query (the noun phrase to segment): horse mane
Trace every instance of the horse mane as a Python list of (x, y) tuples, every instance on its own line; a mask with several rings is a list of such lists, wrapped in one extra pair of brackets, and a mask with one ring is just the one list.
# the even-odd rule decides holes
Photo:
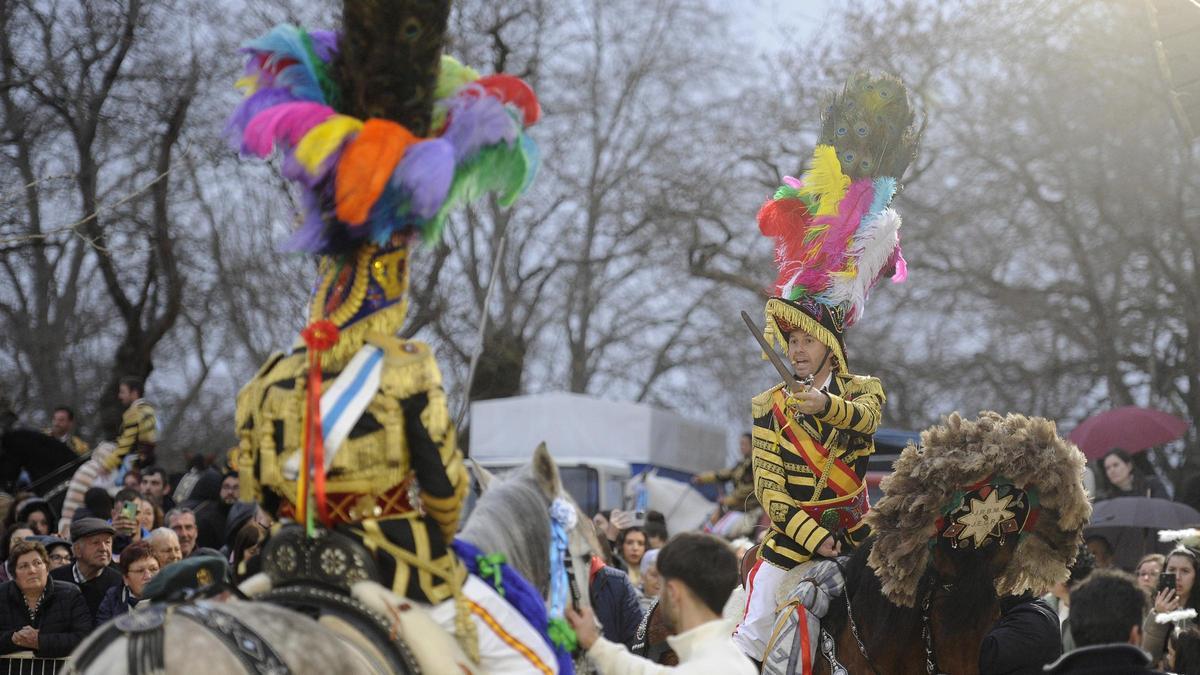
[[(918, 603), (912, 608), (893, 603), (885, 594), (881, 580), (867, 562), (877, 539), (872, 535), (840, 565), (845, 582), (845, 591), (854, 610), (860, 634), (868, 651), (877, 652), (908, 629), (913, 629), (919, 636), (922, 617), (921, 601), (941, 582), (931, 566), (921, 573), (917, 588)], [(953, 636), (975, 631), (995, 620), (987, 610), (998, 602), (993, 571), (989, 563), (991, 552), (965, 549), (953, 551), (964, 573), (951, 584), (942, 587), (935, 595), (933, 611), (937, 611), (944, 635)], [(844, 596), (832, 599), (829, 610), (822, 620), (822, 626), (835, 636), (847, 625), (846, 601)], [(872, 628), (862, 629), (865, 620)]]
[(487, 553), (504, 553), (508, 563), (531, 583), (545, 597), (548, 591), (550, 573), (547, 552), (550, 547), (550, 518), (547, 500), (527, 466), (492, 481), (485, 492), (480, 496), (471, 515), (458, 536)]

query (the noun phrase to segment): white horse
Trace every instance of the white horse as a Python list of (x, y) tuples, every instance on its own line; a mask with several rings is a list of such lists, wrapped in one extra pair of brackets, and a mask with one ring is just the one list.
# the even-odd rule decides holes
[(664, 514), (668, 530), (671, 534), (700, 529), (705, 523), (716, 507), (715, 503), (709, 500), (701, 493), (689, 484), (659, 474), (657, 469), (651, 469), (638, 475), (627, 483), (625, 491), (626, 503), (637, 504), (639, 492), (645, 491), (645, 502), (646, 510), (655, 510)]
[[(165, 671), (180, 674), (291, 672), (296, 675), (337, 672), (374, 673), (472, 673), (483, 672), (466, 657), (453, 637), (442, 631), (423, 608), (392, 593), (376, 582), (355, 582), (351, 595), (326, 588), (288, 586), (265, 592), (266, 602), (204, 600), (184, 605), (156, 605), (122, 616), (98, 628), (72, 655), (68, 672), (93, 674)], [(557, 467), (543, 445), (536, 450), (529, 466), (488, 483), (460, 537), (489, 553), (503, 553), (511, 565), (545, 596), (550, 583), (550, 507), (559, 496), (571, 501), (562, 486)], [(600, 548), (590, 521), (571, 500), (576, 512), (576, 525), (568, 531), (568, 568), (579, 586), (578, 604), (589, 605), (588, 585), (590, 557)]]

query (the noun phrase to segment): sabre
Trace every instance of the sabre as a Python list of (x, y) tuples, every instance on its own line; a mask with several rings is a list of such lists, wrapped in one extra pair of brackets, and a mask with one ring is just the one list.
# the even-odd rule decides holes
[(766, 355), (783, 379), (786, 387), (789, 392), (797, 393), (805, 390), (811, 386), (812, 376), (808, 376), (802, 380), (798, 380), (793, 372), (787, 367), (782, 359), (763, 336), (761, 331), (746, 312), (742, 310), (741, 315), (744, 321)]

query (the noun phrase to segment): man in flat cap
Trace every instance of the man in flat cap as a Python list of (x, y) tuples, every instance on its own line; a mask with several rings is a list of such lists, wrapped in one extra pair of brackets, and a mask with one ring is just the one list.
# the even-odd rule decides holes
[(94, 623), (100, 605), (108, 589), (123, 584), (122, 574), (112, 566), (112, 542), (115, 532), (111, 525), (98, 518), (87, 517), (71, 522), (70, 533), (75, 560), (74, 564), (52, 570), (50, 574), (51, 579), (76, 584), (82, 593)]

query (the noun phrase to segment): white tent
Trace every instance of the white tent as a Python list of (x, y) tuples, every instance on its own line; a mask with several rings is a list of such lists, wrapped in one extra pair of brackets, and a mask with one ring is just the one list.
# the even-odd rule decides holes
[(691, 472), (722, 468), (727, 462), (727, 434), (724, 428), (645, 404), (606, 400), (572, 393), (547, 393), (475, 402), (470, 405), (470, 455), (480, 461), (528, 457), (539, 443), (544, 441), (555, 459), (607, 459), (635, 464), (648, 464)]

